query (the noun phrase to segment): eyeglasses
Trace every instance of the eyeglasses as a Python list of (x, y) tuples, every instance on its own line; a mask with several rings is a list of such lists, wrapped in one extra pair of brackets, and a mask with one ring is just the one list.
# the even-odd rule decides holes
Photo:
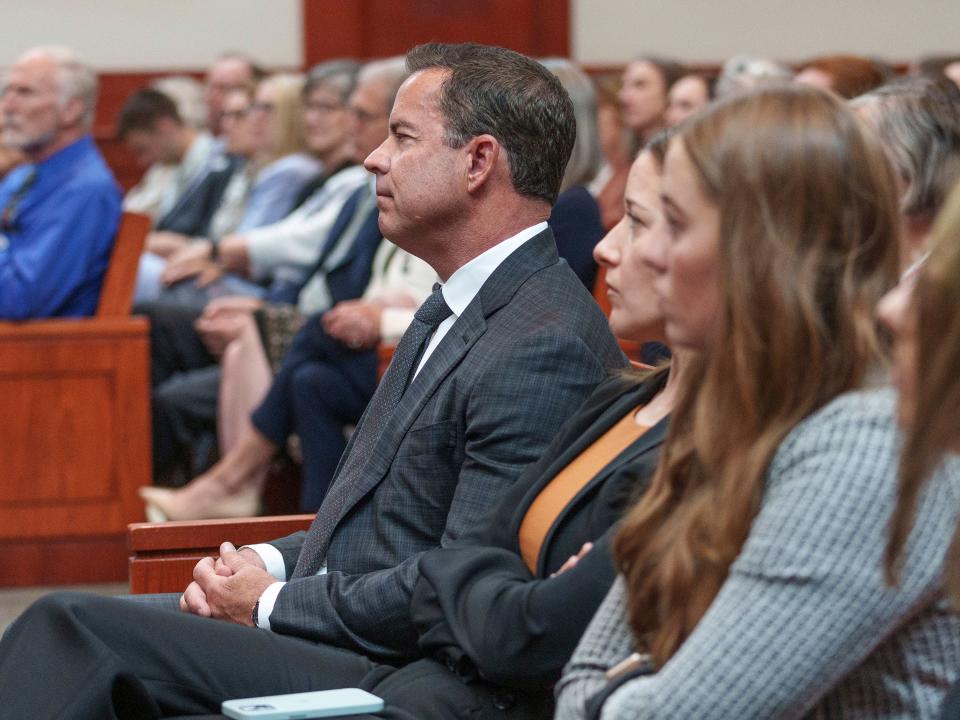
[(373, 122), (382, 119), (386, 116), (385, 113), (375, 113), (352, 105), (349, 110), (353, 119), (358, 122), (365, 124)]
[(246, 108), (242, 109), (223, 111), (222, 115), (223, 120), (240, 120), (246, 117), (251, 109), (250, 107)]
[(303, 108), (305, 113), (329, 114), (335, 112), (341, 111), (345, 109), (344, 105), (338, 103), (323, 101), (309, 101), (304, 103)]
[(262, 102), (254, 102), (249, 106), (249, 111), (252, 112), (267, 114), (273, 113), (276, 109), (276, 105), (272, 103)]

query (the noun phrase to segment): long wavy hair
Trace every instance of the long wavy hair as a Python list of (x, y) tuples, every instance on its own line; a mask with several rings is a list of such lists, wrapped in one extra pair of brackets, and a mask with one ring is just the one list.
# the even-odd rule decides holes
[[(960, 306), (960, 185), (956, 185), (934, 227), (930, 241), (930, 255), (918, 276), (912, 299), (912, 309), (917, 319), (917, 366), (912, 370), (915, 374), (916, 399), (912, 424), (907, 433), (901, 458), (898, 503), (891, 520), (891, 532), (886, 554), (887, 580), (893, 583), (907, 537), (914, 521), (917, 501), (922, 487), (946, 451), (956, 449), (960, 443), (958, 428), (960, 408), (960, 315), (957, 311)], [(946, 565), (947, 592), (955, 604), (960, 604), (960, 532), (953, 537)]]
[(698, 173), (704, 191), (720, 210), (720, 290), (717, 337), (712, 347), (695, 360), (673, 413), (664, 452), (649, 491), (626, 517), (615, 541), (615, 556), (628, 588), (628, 617), (637, 640), (660, 666), (677, 650), (711, 604), (748, 535), (761, 501), (766, 470), (777, 447), (796, 424), (842, 392), (860, 386), (868, 370), (883, 353), (873, 318), (874, 305), (894, 281), (897, 268), (898, 203), (893, 170), (882, 151), (841, 101), (810, 88), (785, 86), (729, 97), (682, 127), (672, 141), (683, 145)]

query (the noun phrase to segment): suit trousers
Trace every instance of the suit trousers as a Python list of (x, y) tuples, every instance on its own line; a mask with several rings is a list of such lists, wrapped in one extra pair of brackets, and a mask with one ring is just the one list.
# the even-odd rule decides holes
[(346, 445), (345, 427), (358, 421), (375, 389), (377, 380), (377, 353), (372, 350), (352, 351), (324, 333), (319, 316), (314, 316), (298, 331), (264, 400), (251, 416), (254, 426), (273, 443), (282, 447), (291, 433), (300, 436), (303, 457), (303, 481), (300, 503), (303, 512), (317, 511), (324, 497)]
[(150, 318), (153, 443), (154, 478), (163, 478), (179, 467), (188, 478), (200, 468), (194, 467), (192, 452), (203, 437), (215, 431), (220, 372), (216, 359), (207, 350), (193, 326), (202, 309), (157, 303), (140, 305), (137, 310)]
[(539, 703), (487, 685), (464, 683), (444, 666), (431, 660), (419, 660), (402, 667), (377, 663), (356, 653), (252, 628), (150, 607), (123, 599), (73, 593), (54, 593), (33, 604), (8, 630), (0, 644), (0, 704), (5, 716), (38, 720), (137, 720), (164, 717), (216, 714), (225, 699), (358, 686), (385, 699), (386, 708), (374, 717), (396, 720), (535, 718)]

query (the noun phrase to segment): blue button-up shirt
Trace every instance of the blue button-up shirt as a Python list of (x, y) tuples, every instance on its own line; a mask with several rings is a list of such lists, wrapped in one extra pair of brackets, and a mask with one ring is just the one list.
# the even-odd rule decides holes
[[(0, 229), (0, 319), (15, 319), (60, 316), (88, 316), (94, 314), (121, 213), (121, 193), (91, 137), (87, 135), (40, 163), (16, 169), (0, 185), (0, 213), (13, 202), (13, 213), (8, 210), (5, 224)], [(31, 183), (17, 202), (17, 192), (27, 181)]]

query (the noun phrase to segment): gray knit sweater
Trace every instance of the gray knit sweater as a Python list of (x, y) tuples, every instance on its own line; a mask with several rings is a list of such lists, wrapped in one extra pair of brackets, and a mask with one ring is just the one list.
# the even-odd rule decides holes
[[(898, 439), (894, 425), (894, 395), (890, 390), (848, 392), (796, 426), (778, 449), (768, 471), (763, 502), (745, 544), (718, 596), (686, 642), (658, 673), (628, 681), (606, 699), (602, 720), (645, 718), (936, 718), (947, 688), (960, 676), (960, 622), (941, 598), (942, 559), (960, 510), (960, 457), (948, 458), (925, 490), (897, 590), (883, 582), (882, 557), (890, 515), (895, 502)], [(584, 701), (605, 686), (603, 673), (635, 650), (624, 616), (624, 583), (619, 578), (591, 623), (558, 684), (558, 720), (582, 718)]]

